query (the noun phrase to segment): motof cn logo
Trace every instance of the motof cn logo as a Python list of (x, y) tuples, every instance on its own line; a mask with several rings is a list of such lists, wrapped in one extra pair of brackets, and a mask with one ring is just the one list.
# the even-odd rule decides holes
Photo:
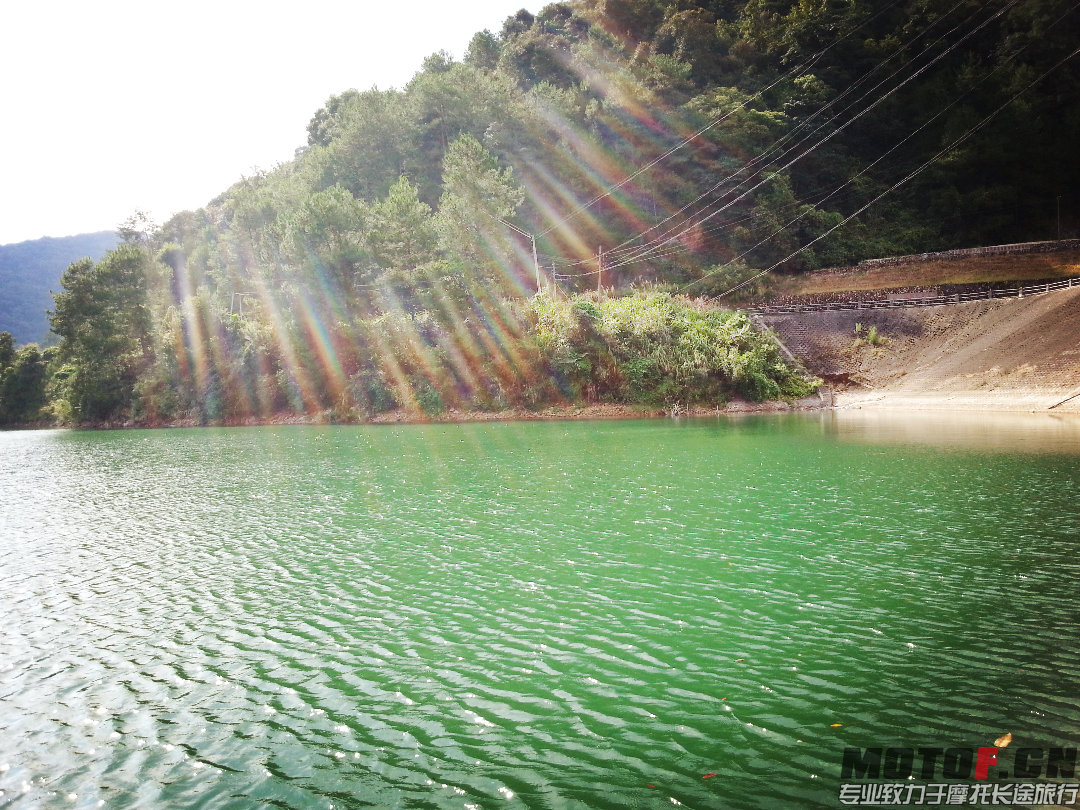
[[(1074, 777), (1077, 757), (1077, 748), (1039, 748), (1023, 747), (1004, 752), (1000, 747), (902, 747), (844, 748), (841, 779), (885, 779), (900, 780), (915, 777), (931, 781), (936, 778), (985, 780), (991, 778), (1049, 778)], [(1012, 762), (1003, 761), (1011, 752)]]

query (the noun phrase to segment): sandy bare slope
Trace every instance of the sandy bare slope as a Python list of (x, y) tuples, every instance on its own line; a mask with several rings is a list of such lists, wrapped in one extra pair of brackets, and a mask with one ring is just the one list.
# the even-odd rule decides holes
[[(764, 318), (812, 371), (837, 381), (836, 405), (999, 410), (1044, 410), (1074, 393), (1080, 394), (1080, 291), (1071, 289), (1020, 299), (991, 300), (936, 307), (889, 310), (805, 313)], [(1080, 395), (1053, 410), (1080, 413)], [(884, 342), (875, 346), (863, 340), (873, 325)]]

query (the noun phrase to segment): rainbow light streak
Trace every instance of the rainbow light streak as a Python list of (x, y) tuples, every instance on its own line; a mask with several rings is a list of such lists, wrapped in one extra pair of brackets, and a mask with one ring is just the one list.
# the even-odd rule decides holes
[(324, 321), (331, 319), (336, 323), (344, 322), (347, 317), (341, 306), (344, 296), (330, 278), (324, 264), (306, 244), (304, 250), (312, 266), (319, 294), (319, 301), (312, 301), (310, 291), (304, 289), (300, 296), (301, 318), (312, 348), (328, 382), (335, 402), (343, 402), (347, 387), (346, 377)]
[(375, 355), (381, 367), (389, 373), (390, 381), (399, 404), (408, 410), (415, 412), (421, 409), (415, 393), (393, 347), (382, 333), (381, 326), (392, 326), (396, 320), (401, 321), (404, 310), (389, 284), (384, 282), (378, 287), (383, 310), (387, 313), (373, 320), (370, 332), (375, 342)]
[[(322, 318), (318, 312), (317, 308), (310, 299), (310, 295), (305, 291), (298, 296), (298, 312), (301, 326), (307, 339), (307, 348), (311, 350), (321, 370), (335, 401), (340, 401), (346, 392), (346, 380)], [(305, 401), (308, 408), (317, 408), (314, 395)]]
[[(544, 167), (538, 165), (530, 166), (530, 173), (544, 184), (539, 188), (531, 178), (525, 178), (525, 189), (534, 205), (554, 223), (555, 232), (568, 243), (568, 251), (573, 253), (578, 259), (592, 255), (595, 247), (587, 244), (580, 229), (573, 227), (570, 220), (566, 220), (562, 212), (566, 210), (580, 207), (585, 201), (578, 198), (575, 192)], [(585, 209), (578, 214), (578, 218), (584, 217), (591, 228), (597, 231), (603, 227), (596, 215)], [(560, 199), (565, 207), (557, 206)]]
[[(646, 193), (640, 182), (627, 183), (625, 179), (633, 174), (635, 167), (582, 133), (550, 104), (534, 96), (532, 110), (540, 125), (534, 128), (534, 133), (546, 129), (548, 133), (554, 133), (571, 147), (569, 151), (576, 156), (577, 171), (589, 181), (595, 193), (610, 198), (619, 212), (636, 231), (646, 230), (650, 224), (636, 198)], [(612, 69), (605, 71), (588, 64), (567, 65), (584, 80), (618, 102), (641, 127), (613, 120), (607, 123), (611, 131), (638, 152), (663, 153), (673, 136), (684, 138), (698, 131), (675, 112), (668, 115), (673, 124), (654, 115), (652, 111), (658, 105), (646, 106), (637, 99), (653, 95), (631, 76), (619, 74), (612, 80)], [(543, 189), (526, 177), (526, 189), (533, 204), (563, 237), (573, 242), (571, 246), (579, 258), (592, 253), (592, 246), (586, 246), (561, 220), (565, 217), (549, 199), (549, 191), (569, 210), (577, 210), (588, 203), (542, 167), (529, 164), (527, 172), (548, 187)], [(593, 230), (603, 230), (596, 215), (588, 215)], [(584, 209), (575, 216), (587, 215)], [(618, 184), (617, 190), (605, 191)]]
[[(528, 261), (515, 263), (509, 260), (517, 251), (504, 232), (499, 228), (494, 228), (495, 222), (483, 226), (479, 231), (479, 247), (489, 260), (492, 266), (497, 268), (501, 274), (509, 283), (511, 287), (518, 295), (523, 296), (532, 291), (532, 285), (525, 282), (520, 272), (514, 270), (523, 266), (531, 266), (531, 255)], [(530, 273), (526, 277), (531, 279), (534, 274)]]
[(488, 294), (477, 300), (486, 328), (481, 331), (481, 337), (490, 336), (493, 340), (493, 345), (487, 344), (492, 357), (499, 360), (499, 368), (504, 371), (506, 380), (521, 378), (521, 370), (529, 367), (518, 350), (517, 333), (517, 322), (498, 300)]
[(460, 378), (475, 391), (479, 389), (481, 384), (479, 377), (483, 370), (483, 354), (477, 344), (477, 338), (466, 326), (465, 319), (457, 306), (439, 283), (436, 287), (436, 295), (443, 310), (449, 317), (454, 329), (448, 339), (444, 344), (450, 361)]
[(304, 410), (311, 413), (317, 411), (317, 400), (314, 394), (315, 386), (300, 362), (291, 336), (272, 292), (261, 274), (251, 274), (257, 286), (256, 291), (260, 302), (269, 318), (269, 324), (274, 342), (278, 349), (285, 371), (299, 392)]
[(201, 332), (198, 328), (193, 303), (195, 287), (185, 260), (177, 270), (180, 287), (179, 293), (180, 299), (179, 303), (180, 327), (173, 335), (174, 353), (177, 359), (182, 379), (192, 379), (192, 373), (199, 391), (204, 390), (208, 376)]

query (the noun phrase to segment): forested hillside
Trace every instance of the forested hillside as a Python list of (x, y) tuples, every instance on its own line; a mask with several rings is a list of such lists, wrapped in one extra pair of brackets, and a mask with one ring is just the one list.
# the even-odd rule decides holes
[(60, 278), (65, 268), (78, 258), (89, 257), (96, 261), (117, 245), (119, 239), (116, 233), (110, 231), (55, 238), (51, 237), (0, 246), (0, 331), (10, 332), (19, 343), (46, 343), (49, 336), (49, 324), (45, 312), (53, 306), (52, 292), (60, 290)]
[[(182, 213), (97, 263), (75, 264), (66, 273), (52, 328), (64, 338), (52, 369), (49, 412), (64, 421), (173, 418), (231, 419), (282, 411), (331, 412), (345, 419), (396, 407), (431, 413), (447, 407), (497, 408), (583, 398), (656, 402), (795, 396), (807, 388), (740, 319), (676, 295), (719, 295), (771, 273), (808, 272), (873, 256), (1055, 236), (1075, 227), (1080, 163), (1080, 69), (1075, 55), (1080, 14), (1068, 0), (711, 0), (580, 0), (517, 13), (497, 32), (479, 32), (461, 59), (433, 53), (405, 89), (344, 91), (312, 115), (307, 143), (293, 162), (242, 180), (198, 211)], [(657, 284), (620, 304), (604, 298)], [(563, 296), (602, 288), (593, 300)]]
[[(1080, 167), (1075, 148), (1080, 132), (1080, 72), (1074, 59), (1080, 14), (1065, 0), (961, 1), (772, 0), (685, 2), (587, 0), (549, 5), (537, 17), (519, 11), (498, 33), (480, 32), (460, 63), (437, 53), (402, 91), (348, 91), (330, 100), (310, 121), (308, 150), (294, 163), (237, 185), (203, 212), (175, 219), (163, 233), (192, 254), (217, 247), (216, 260), (198, 255), (192, 269), (207, 274), (217, 262), (245, 273), (256, 264), (298, 268), (311, 260), (304, 239), (323, 262), (363, 283), (387, 268), (410, 271), (443, 257), (430, 234), (391, 261), (397, 243), (376, 234), (410, 196), (442, 214), (446, 149), (463, 134), (472, 136), (499, 170), (512, 169), (512, 179), (476, 226), (491, 239), (521, 251), (522, 271), (531, 269), (526, 243), (492, 218), (515, 211), (514, 224), (537, 237), (543, 265), (571, 278), (595, 270), (598, 247), (608, 253), (606, 285), (642, 278), (687, 282), (722, 260), (794, 270), (849, 263), (871, 256), (1056, 237), (1059, 199), (1074, 223)], [(246, 255), (220, 257), (224, 235), (242, 234)], [(829, 229), (883, 194), (882, 198), (840, 229)], [(591, 286), (587, 279), (569, 278), (567, 285)], [(533, 284), (531, 273), (521, 273), (520, 286)]]

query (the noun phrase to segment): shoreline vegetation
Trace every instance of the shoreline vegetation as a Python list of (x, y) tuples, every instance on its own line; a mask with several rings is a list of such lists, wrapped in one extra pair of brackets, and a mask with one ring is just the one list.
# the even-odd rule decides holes
[(611, 403), (597, 403), (552, 405), (536, 410), (521, 408), (492, 411), (449, 409), (437, 415), (398, 409), (367, 417), (344, 419), (331, 412), (304, 414), (285, 412), (264, 416), (204, 422), (189, 418), (155, 422), (100, 422), (65, 426), (47, 422), (2, 426), (0, 430), (159, 430), (236, 427), (321, 426), (383, 426), (533, 422), (538, 421), (602, 421), (717, 418), (767, 414), (855, 411), (892, 412), (962, 416), (973, 414), (1036, 414), (1062, 420), (1080, 420), (1080, 410), (1064, 408), (1049, 410), (1039, 404), (1048, 397), (1043, 391), (1012, 392), (994, 399), (966, 400), (953, 394), (924, 395), (906, 398), (887, 391), (862, 390), (826, 393), (824, 398), (813, 396), (792, 402), (779, 401), (753, 402), (738, 399), (711, 407), (702, 405), (666, 409), (657, 407)]
[[(1071, 371), (1076, 337), (1065, 314), (1078, 294), (1069, 290), (1046, 297), (967, 304), (937, 315), (935, 309), (886, 314), (895, 320), (876, 324), (889, 335), (915, 331), (922, 336), (897, 343), (886, 338), (870, 352), (853, 352), (849, 325), (807, 322), (802, 328), (819, 351), (830, 339), (843, 345), (837, 355), (857, 363), (856, 382), (837, 384), (825, 371), (831, 364), (803, 345), (795, 345), (798, 361), (831, 380), (828, 388), (782, 359), (769, 331), (760, 331), (740, 312), (721, 309), (708, 300), (639, 291), (623, 298), (576, 296), (558, 300), (540, 296), (513, 310), (516, 329), (504, 336), (503, 351), (511, 350), (517, 362), (507, 374), (490, 369), (489, 388), (469, 398), (460, 385), (462, 366), (451, 363), (453, 340), (460, 350), (480, 345), (475, 330), (449, 335), (444, 325), (413, 316), (392, 320), (395, 330), (379, 337), (382, 359), (395, 365), (354, 371), (336, 407), (265, 401), (257, 412), (235, 384), (229, 399), (219, 397), (217, 412), (201, 408), (124, 412), (108, 418), (63, 421), (47, 418), (7, 423), (11, 429), (81, 428), (90, 430), (293, 425), (380, 425), (713, 417), (812, 410), (862, 410), (1045, 413), (1068, 418), (1080, 412), (1079, 377)], [(767, 321), (779, 340), (787, 341), (792, 327)], [(491, 360), (490, 352), (473, 356), (474, 373)], [(258, 389), (258, 375), (239, 378), (248, 391)], [(847, 320), (868, 318), (868, 313), (844, 313)], [(973, 358), (963, 353), (975, 344), (982, 347)], [(993, 334), (1002, 336), (991, 349), (987, 343)], [(914, 323), (928, 318), (934, 329)], [(986, 365), (985, 380), (975, 373)], [(393, 371), (397, 384), (385, 384)]]
[[(822, 269), (854, 266), (869, 259), (1071, 236), (1077, 228), (1076, 90), (1080, 82), (1065, 0), (977, 7), (961, 22), (944, 0), (902, 0), (887, 12), (871, 3), (578, 1), (509, 16), (499, 31), (478, 32), (462, 58), (433, 53), (403, 90), (344, 90), (315, 112), (292, 160), (238, 181), (198, 210), (179, 212), (160, 226), (139, 211), (117, 229), (121, 244), (98, 261), (79, 259), (64, 271), (48, 318), (57, 346), (17, 345), (12, 334), (0, 331), (0, 424), (112, 425), (229, 424), (285, 419), (339, 422), (521, 418), (547, 413), (715, 413), (740, 400), (788, 409), (819, 387), (746, 314), (717, 307), (757, 302), (768, 292), (821, 294), (838, 281)], [(926, 283), (925, 273), (891, 268), (889, 280)], [(987, 258), (978, 274), (1009, 272)], [(859, 284), (884, 284), (880, 273), (865, 273)]]
[[(703, 299), (640, 291), (620, 298), (589, 294), (557, 299), (543, 295), (480, 313), (442, 310), (400, 311), (338, 323), (326, 351), (291, 355), (268, 334), (250, 336), (252, 320), (231, 316), (239, 346), (179, 360), (148, 368), (127, 395), (103, 409), (96, 400), (109, 395), (111, 389), (89, 376), (91, 363), (54, 383), (38, 413), (58, 426), (91, 427), (332, 422), (479, 421), (497, 419), (589, 418), (719, 411), (729, 403), (790, 403), (813, 394), (821, 382), (788, 363), (770, 333), (758, 330), (745, 313), (723, 309)], [(42, 424), (43, 418), (7, 422)]]
[[(449, 409), (439, 414), (429, 415), (422, 412), (397, 409), (373, 416), (344, 419), (330, 412), (310, 414), (280, 413), (262, 417), (252, 417), (208, 423), (185, 419), (154, 423), (103, 423), (78, 425), (75, 429), (98, 430), (129, 429), (175, 429), (209, 427), (255, 427), (280, 426), (461, 424), (491, 422), (567, 421), (611, 421), (640, 419), (695, 418), (752, 414), (823, 410), (829, 407), (816, 396), (793, 402), (776, 401), (760, 402), (737, 400), (711, 407), (701, 405), (666, 408), (614, 403), (593, 403), (552, 405), (536, 410), (517, 408), (495, 411)], [(57, 427), (53, 425), (42, 424), (34, 426), (19, 426), (19, 429), (40, 429)]]
[[(4, 429), (82, 428), (91, 430), (294, 425), (391, 425), (527, 421), (692, 418), (813, 410), (976, 411), (1077, 415), (1080, 397), (1070, 397), (1080, 379), (1069, 372), (1075, 339), (1064, 312), (1076, 294), (969, 304), (935, 316), (936, 310), (904, 310), (888, 316), (905, 322), (876, 324), (888, 334), (911, 332), (922, 335), (896, 344), (887, 338), (873, 351), (851, 356), (850, 329), (808, 322), (801, 327), (819, 352), (830, 339), (843, 345), (838, 353), (859, 366), (854, 384), (837, 383), (827, 371), (838, 359), (820, 356), (795, 340), (798, 369), (782, 357), (775, 339), (787, 343), (791, 327), (769, 322), (755, 325), (740, 311), (723, 309), (706, 299), (639, 290), (620, 298), (589, 294), (558, 298), (543, 295), (508, 307), (495, 343), (472, 322), (439, 322), (429, 311), (360, 319), (351, 332), (368, 347), (366, 367), (354, 366), (332, 405), (327, 398), (261, 398), (251, 395), (274, 385), (282, 376), (260, 374), (260, 363), (248, 363), (224, 385), (219, 372), (205, 376), (201, 383), (210, 395), (182, 403), (158, 387), (156, 403), (142, 394), (141, 407), (94, 419), (61, 419), (49, 402), (41, 409), (42, 419), (7, 420)], [(937, 355), (960, 358), (966, 345), (983, 346), (977, 358), (957, 359), (958, 369), (938, 368)], [(992, 334), (1012, 334), (991, 351), (984, 345)], [(6, 346), (15, 361), (26, 360), (37, 348), (17, 351)], [(830, 380), (828, 388), (805, 372), (806, 367)], [(986, 380), (974, 380), (980, 364), (987, 366)], [(935, 329), (908, 322), (929, 318)], [(26, 378), (35, 365), (26, 361), (20, 375)], [(846, 313), (847, 320), (871, 317), (866, 313)], [(474, 385), (471, 390), (461, 383), (471, 373)], [(1015, 367), (1024, 372), (1021, 378), (1006, 372)], [(937, 321), (951, 317), (947, 328)]]
[(513, 409), (502, 411), (470, 411), (450, 410), (436, 416), (402, 410), (387, 412), (376, 417), (351, 421), (336, 420), (328, 414), (279, 414), (265, 418), (254, 418), (211, 424), (203, 424), (182, 420), (157, 424), (80, 425), (78, 429), (101, 430), (124, 429), (177, 429), (207, 427), (262, 427), (287, 426), (465, 424), (496, 422), (568, 421), (613, 421), (643, 419), (697, 419), (769, 414), (864, 410), (915, 413), (949, 413), (955, 415), (990, 413), (1003, 414), (1038, 414), (1060, 419), (1080, 419), (1080, 411), (1060, 409), (1053, 410), (1037, 407), (1036, 402), (1047, 397), (1035, 391), (994, 401), (958, 402), (955, 396), (944, 395), (905, 399), (883, 392), (862, 391), (837, 393), (831, 403), (812, 396), (795, 402), (774, 401), (759, 403), (737, 400), (713, 407), (693, 406), (676, 411), (653, 407), (602, 403), (550, 406), (541, 410)]

